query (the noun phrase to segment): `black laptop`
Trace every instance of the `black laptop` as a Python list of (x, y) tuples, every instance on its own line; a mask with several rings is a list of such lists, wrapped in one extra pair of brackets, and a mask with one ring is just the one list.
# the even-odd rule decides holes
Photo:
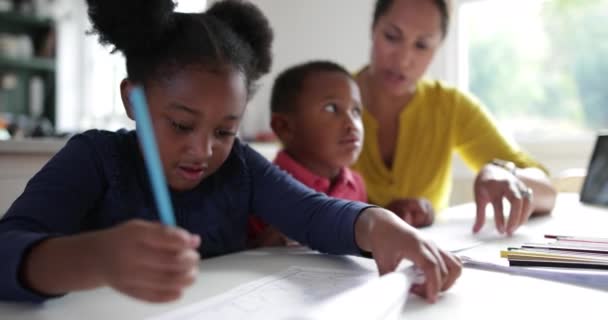
[(603, 133), (598, 135), (596, 142), (588, 168), (587, 172), (580, 195), (580, 201), (584, 203), (596, 205), (608, 206), (608, 133)]

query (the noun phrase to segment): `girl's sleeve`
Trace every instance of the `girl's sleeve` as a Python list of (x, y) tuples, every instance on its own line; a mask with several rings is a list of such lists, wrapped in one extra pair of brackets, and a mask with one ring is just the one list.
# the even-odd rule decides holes
[(244, 147), (244, 155), (251, 177), (252, 189), (251, 205), (254, 213), (270, 224), (274, 226), (291, 238), (316, 250), (327, 253), (361, 255), (361, 251), (356, 244), (354, 229), (356, 220), (364, 209), (372, 207), (368, 204), (336, 199), (310, 189), (275, 166), (249, 147)]
[(477, 173), (486, 164), (497, 158), (514, 162), (519, 168), (536, 167), (546, 172), (548, 171), (544, 167), (519, 148), (516, 143), (501, 133), (495, 121), (483, 106), (475, 98), (454, 89), (453, 96), (453, 122), (451, 126), (453, 142), (457, 151), (465, 163)]
[(0, 281), (0, 299), (5, 300), (40, 302), (50, 297), (35, 292), (27, 288), (22, 281), (20, 270), (25, 257), (34, 245), (50, 237), (72, 234), (80, 231), (82, 219), (97, 200), (102, 190), (101, 166), (88, 137), (80, 135), (71, 139), (28, 183), (24, 191), (14, 202), (0, 221)]

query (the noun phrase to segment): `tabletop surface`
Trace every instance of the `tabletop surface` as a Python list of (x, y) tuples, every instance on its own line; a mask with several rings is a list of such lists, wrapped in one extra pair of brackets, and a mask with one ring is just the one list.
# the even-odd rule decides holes
[[(167, 304), (148, 304), (126, 297), (108, 288), (68, 294), (64, 297), (39, 305), (0, 303), (0, 319), (48, 320), (55, 319), (142, 319), (161, 314), (218, 295), (245, 283), (280, 272), (292, 266), (368, 271), (374, 269), (373, 261), (361, 258), (323, 255), (315, 253), (303, 248), (269, 248), (244, 252), (201, 261), (200, 274), (196, 282), (179, 301)], [(465, 268), (461, 277), (452, 289), (442, 295), (437, 303), (432, 305), (417, 297), (410, 294), (402, 311), (403, 318), (412, 319), (551, 319), (583, 318), (590, 319), (607, 319), (606, 311), (602, 308), (608, 297), (608, 292), (561, 283), (480, 270)], [(544, 233), (605, 236), (608, 225), (608, 210), (579, 204), (577, 194), (560, 194), (556, 208), (551, 216), (533, 219), (512, 237), (495, 236), (486, 238), (482, 244), (458, 253), (482, 260), (506, 264), (499, 257), (499, 251), (515, 245), (541, 238)], [(472, 203), (447, 209), (434, 227), (421, 231), (427, 236), (436, 237), (439, 244), (451, 242), (444, 233), (462, 230), (463, 239), (469, 237), (475, 211)]]

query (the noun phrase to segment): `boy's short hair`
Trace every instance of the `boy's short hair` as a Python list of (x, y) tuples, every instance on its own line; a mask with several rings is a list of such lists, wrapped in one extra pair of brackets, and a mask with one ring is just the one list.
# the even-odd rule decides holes
[(287, 113), (295, 111), (295, 103), (302, 89), (303, 84), (307, 77), (314, 73), (325, 72), (336, 72), (341, 73), (353, 80), (353, 76), (345, 68), (338, 64), (330, 61), (312, 61), (290, 67), (279, 74), (275, 80), (272, 88), (270, 106), (273, 113)]

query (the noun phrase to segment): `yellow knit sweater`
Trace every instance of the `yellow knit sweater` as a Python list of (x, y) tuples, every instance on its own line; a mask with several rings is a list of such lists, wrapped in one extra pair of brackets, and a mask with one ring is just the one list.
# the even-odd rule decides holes
[(502, 136), (494, 121), (480, 103), (462, 92), (439, 81), (421, 80), (417, 85), (416, 92), (413, 98), (400, 114), (400, 123), (392, 168), (387, 167), (381, 157), (378, 144), (378, 123), (364, 108), (363, 115), (365, 134), (363, 150), (354, 168), (361, 173), (365, 181), (370, 202), (384, 207), (394, 199), (408, 197), (424, 197), (430, 200), (437, 212), (447, 207), (452, 184), (452, 158), (455, 150), (470, 168), (477, 172), (486, 164), (495, 158), (513, 161), (519, 167), (538, 167), (544, 170), (541, 165), (520, 150), (515, 143)]

